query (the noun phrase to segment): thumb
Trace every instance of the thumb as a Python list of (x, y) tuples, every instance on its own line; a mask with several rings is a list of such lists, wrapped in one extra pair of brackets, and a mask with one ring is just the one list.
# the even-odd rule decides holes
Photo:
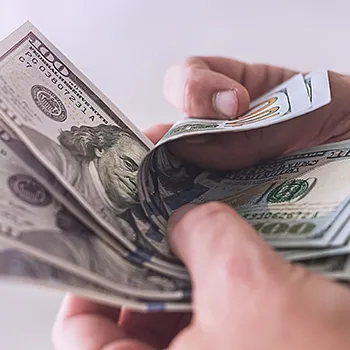
[(168, 101), (176, 107), (189, 115), (194, 117), (211, 118), (220, 117), (225, 118), (233, 118), (243, 114), (248, 109), (250, 98), (254, 99), (291, 77), (295, 72), (280, 67), (276, 67), (262, 64), (250, 64), (227, 58), (221, 57), (190, 57), (182, 63), (173, 66), (167, 71), (164, 81), (164, 94)]
[(248, 109), (250, 100), (249, 94), (245, 87), (235, 80), (223, 74), (211, 70), (209, 65), (203, 60), (196, 58), (190, 58), (183, 63), (172, 66), (166, 73), (164, 81), (164, 94), (168, 101), (191, 117), (214, 118), (234, 118), (242, 114)]
[(194, 296), (194, 307), (200, 310), (216, 310), (215, 314), (220, 308), (220, 304), (224, 311), (228, 307), (228, 303), (246, 299), (247, 294), (255, 290), (264, 277), (272, 271), (280, 276), (285, 275), (288, 264), (275, 252), (270, 248), (251, 226), (230, 207), (224, 204), (213, 202), (197, 206), (190, 204), (178, 209), (169, 221), (169, 236), (171, 247), (188, 268), (192, 277)]

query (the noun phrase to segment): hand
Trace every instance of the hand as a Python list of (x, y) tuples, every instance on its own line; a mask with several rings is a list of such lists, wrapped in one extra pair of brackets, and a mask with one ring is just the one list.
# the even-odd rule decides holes
[(193, 284), (193, 317), (189, 325), (190, 316), (185, 314), (159, 313), (140, 314), (124, 310), (122, 311), (68, 296), (54, 326), (53, 340), (57, 350), (140, 350), (163, 349), (168, 346), (169, 350), (217, 349), (304, 350), (315, 349), (319, 350), (348, 349), (350, 341), (350, 291), (318, 275), (309, 273), (301, 266), (289, 264), (281, 259), (234, 210), (223, 204), (211, 203), (196, 207), (188, 205), (178, 210), (170, 220), (169, 227), (172, 248), (184, 262), (190, 271)]
[[(53, 331), (53, 339), (57, 350), (82, 349), (112, 350), (117, 349), (163, 349), (170, 343), (170, 350), (185, 349), (241, 348), (250, 349), (319, 349), (348, 349), (349, 339), (350, 296), (347, 290), (316, 275), (309, 274), (301, 267), (288, 265), (262, 241), (248, 224), (231, 209), (221, 204), (211, 203), (187, 212), (189, 208), (185, 207), (176, 212), (171, 221), (171, 245), (187, 266), (191, 274), (194, 288), (194, 317), (188, 327), (191, 315), (162, 313), (142, 314), (101, 305), (69, 295), (63, 304)], [(231, 169), (253, 164), (261, 159), (273, 157), (295, 149), (348, 138), (350, 128), (347, 120), (348, 110), (345, 99), (349, 78), (331, 73), (333, 99), (332, 104), (309, 116), (267, 128), (262, 131), (254, 131), (240, 134), (215, 136), (198, 146), (198, 138), (192, 143), (181, 140), (173, 144), (173, 150), (184, 158), (203, 166), (224, 169)], [(223, 117), (225, 113), (230, 117), (242, 114), (247, 109), (249, 101), (291, 76), (293, 72), (277, 68), (262, 66), (251, 66), (225, 59), (189, 59), (185, 64), (175, 67), (168, 73), (165, 86), (166, 94), (173, 103), (194, 117)], [(219, 94), (221, 100), (226, 100), (228, 108), (224, 113), (219, 111), (220, 103), (211, 104), (216, 92), (237, 88), (238, 99), (227, 99), (223, 94)], [(170, 127), (165, 125), (151, 129), (147, 135), (156, 143)], [(236, 81), (242, 81), (243, 72), (246, 89)], [(292, 137), (296, 129), (298, 137)]]
[(74, 296), (68, 295), (64, 300), (54, 326), (52, 336), (55, 350), (140, 350), (163, 349), (167, 347), (169, 343), (179, 331), (188, 325), (191, 315), (184, 313), (139, 313), (123, 309), (124, 310), (103, 305)]
[[(228, 133), (209, 136), (199, 136), (173, 142), (170, 146), (172, 151), (183, 159), (203, 167), (225, 170), (237, 169), (252, 165), (263, 160), (273, 158), (292, 151), (325, 143), (338, 141), (350, 138), (350, 104), (348, 98), (350, 87), (350, 77), (330, 72), (330, 79), (332, 102), (328, 105), (305, 116), (261, 129), (238, 133)], [(234, 118), (246, 112), (251, 101), (297, 73), (290, 70), (266, 65), (250, 65), (231, 59), (215, 57), (188, 58), (184, 63), (175, 66), (170, 69), (165, 77), (164, 90), (166, 98), (175, 106), (190, 116), (205, 118)], [(160, 130), (164, 133), (169, 129), (169, 124), (157, 127), (156, 132)]]

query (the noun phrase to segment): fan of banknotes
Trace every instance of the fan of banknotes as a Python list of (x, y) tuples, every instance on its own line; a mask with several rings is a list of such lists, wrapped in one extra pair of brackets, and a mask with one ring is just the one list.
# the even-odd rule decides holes
[(350, 161), (350, 140), (296, 152), (248, 169), (223, 173), (204, 171), (178, 159), (168, 151), (167, 142), (179, 138), (206, 133), (240, 132), (263, 127), (302, 116), (329, 103), (331, 98), (327, 71), (295, 76), (253, 102), (245, 115), (236, 120), (185, 119), (176, 123), (155, 147), (106, 96), (102, 93), (28, 21), (0, 43), (0, 263), (0, 278), (34, 284), (71, 292), (97, 301), (144, 311), (178, 311), (191, 309), (191, 284), (188, 271), (172, 254), (167, 243), (167, 222), (171, 214), (184, 204), (217, 201), (228, 203), (253, 225), (266, 241), (288, 260), (302, 263), (311, 269), (339, 281), (349, 280), (350, 226), (350, 183), (347, 178)]

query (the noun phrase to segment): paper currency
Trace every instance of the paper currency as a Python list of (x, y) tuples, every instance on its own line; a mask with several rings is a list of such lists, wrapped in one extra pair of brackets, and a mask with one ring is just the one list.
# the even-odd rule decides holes
[[(332, 245), (337, 246), (343, 245), (347, 240), (349, 233), (343, 226), (348, 223), (350, 185), (346, 178), (350, 165), (350, 141), (345, 141), (340, 143), (324, 145), (308, 150), (303, 150), (264, 164), (240, 171), (217, 174), (207, 172), (189, 175), (187, 185), (176, 191), (170, 191), (171, 187), (159, 186), (160, 177), (158, 173), (157, 201), (153, 197), (148, 199), (152, 206), (151, 211), (159, 216), (168, 216), (180, 206), (186, 204), (179, 200), (195, 203), (203, 203), (217, 200), (229, 203), (261, 233), (269, 243), (275, 247), (315, 247)], [(180, 174), (183, 185), (186, 178), (184, 170)], [(148, 188), (156, 187), (148, 184)]]
[[(67, 212), (71, 213), (71, 222), (75, 218), (78, 222), (83, 222), (90, 234), (96, 235), (102, 241), (108, 245), (108, 249), (112, 249), (117, 255), (123, 259), (126, 264), (130, 263), (143, 266), (155, 271), (163, 274), (167, 274), (172, 277), (179, 277), (183, 280), (188, 280), (188, 275), (180, 272), (180, 270), (176, 271), (169, 271), (161, 268), (141, 259), (136, 255), (128, 251), (122, 246), (110, 235), (101, 228), (97, 223), (92, 220), (89, 215), (70, 194), (36, 159), (27, 149), (23, 142), (17, 138), (13, 131), (0, 120), (0, 142), (3, 146), (3, 151), (7, 154), (12, 154), (12, 161), (21, 167), (40, 183), (66, 210)], [(6, 170), (6, 158), (3, 158), (4, 166)]]
[(187, 270), (171, 253), (167, 239), (167, 221), (174, 210), (187, 203), (203, 203), (211, 201), (222, 201), (228, 203), (253, 225), (269, 244), (279, 251), (286, 259), (303, 263), (307, 268), (324, 274), (330, 278), (347, 280), (350, 233), (350, 185), (346, 178), (350, 168), (350, 141), (325, 145), (296, 152), (248, 169), (228, 172), (207, 171), (182, 161), (170, 153), (166, 146), (167, 141), (200, 133), (239, 132), (264, 127), (304, 115), (329, 103), (331, 99), (328, 72), (314, 72), (305, 76), (298, 74), (252, 102), (248, 113), (235, 120), (207, 120), (189, 119), (176, 123), (155, 147), (89, 80), (29, 22), (0, 43), (0, 182), (1, 186), (0, 213), (0, 276), (33, 282), (86, 295), (92, 299), (145, 311), (158, 310), (188, 310), (191, 306), (191, 284)]
[(312, 259), (301, 261), (308, 269), (314, 272), (322, 274), (332, 279), (338, 279), (344, 281), (350, 281), (350, 255), (346, 254), (342, 254), (344, 255), (331, 256)]
[(152, 145), (101, 92), (96, 89), (57, 49), (28, 22), (17, 31), (1, 43), (0, 72), (0, 110), (4, 116), (4, 120), (39, 161), (50, 171), (103, 228), (111, 234), (128, 249), (136, 254), (142, 253), (140, 259), (156, 262), (165, 269), (176, 270), (176, 265), (161, 258), (162, 246), (159, 242), (157, 231), (150, 226), (139, 203), (136, 180), (138, 167)]
[(101, 303), (117, 307), (121, 305), (128, 308), (142, 312), (149, 311), (189, 311), (191, 307), (190, 302), (186, 301), (168, 303), (157, 301), (132, 298), (128, 295), (118, 293), (114, 290), (109, 290), (105, 287), (76, 275), (66, 270), (58, 268), (57, 266), (51, 265), (22, 252), (0, 243), (0, 279), (15, 283), (27, 283), (48, 288), (52, 288), (64, 292), (68, 292)]
[(38, 182), (32, 169), (23, 162), (12, 149), (17, 147), (17, 153), (21, 145), (10, 140), (6, 143), (0, 140), (0, 186), (2, 190), (0, 201), (0, 241), (59, 267), (68, 269), (78, 275), (104, 285), (121, 293), (126, 293), (131, 296), (165, 299), (182, 299), (190, 286), (188, 282), (179, 280), (174, 277), (171, 279), (159, 273), (158, 274), (142, 266), (138, 266), (124, 259), (116, 252), (97, 237), (87, 227), (77, 220)]

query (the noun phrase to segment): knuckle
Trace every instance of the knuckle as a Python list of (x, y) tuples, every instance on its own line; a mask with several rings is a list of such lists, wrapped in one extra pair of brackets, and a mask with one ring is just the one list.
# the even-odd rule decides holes
[(251, 278), (249, 259), (243, 254), (239, 254), (232, 253), (234, 254), (224, 254), (220, 255), (217, 264), (217, 268), (221, 271), (223, 278), (229, 285), (232, 283), (237, 285), (237, 280), (243, 281), (242, 280), (246, 281), (247, 278)]
[(183, 61), (183, 65), (184, 67), (188, 67), (203, 66), (203, 61), (201, 57), (197, 56), (189, 56)]
[(230, 208), (225, 204), (221, 202), (217, 202), (213, 201), (202, 205), (200, 209), (203, 211), (202, 216), (207, 215), (211, 213), (214, 214), (219, 214), (222, 212), (223, 212), (227, 213)]
[(208, 68), (207, 66), (200, 57), (192, 56), (187, 58), (182, 62), (171, 66), (166, 72), (163, 83), (163, 93), (167, 99), (188, 114), (196, 114), (198, 107), (201, 103), (201, 91), (203, 90), (202, 75), (203, 68)]
[(184, 89), (183, 102), (184, 110), (189, 113), (193, 113), (192, 112), (195, 108), (197, 104), (198, 99), (198, 95), (200, 95), (201, 87), (201, 82), (200, 77), (198, 73), (198, 69), (197, 69), (193, 67), (187, 67), (185, 73), (185, 80)]
[(235, 284), (238, 281), (243, 281), (245, 282), (249, 281), (254, 284), (259, 284), (266, 276), (265, 269), (265, 265), (262, 258), (261, 253), (255, 246), (250, 249), (236, 249), (233, 253), (229, 254), (223, 254), (221, 257), (221, 265), (224, 272), (229, 281), (233, 281)]
[(163, 82), (163, 92), (166, 98), (167, 98), (171, 101), (173, 100), (174, 96), (174, 88), (175, 90), (177, 84), (176, 83), (181, 72), (181, 68), (178, 64), (174, 64), (168, 68), (165, 74)]
[(188, 219), (193, 221), (195, 225), (196, 224), (200, 224), (205, 221), (209, 220), (211, 222), (214, 218), (219, 216), (220, 217), (223, 213), (226, 217), (228, 211), (228, 207), (224, 204), (219, 202), (211, 202), (204, 204), (200, 205), (189, 213), (188, 215)]

